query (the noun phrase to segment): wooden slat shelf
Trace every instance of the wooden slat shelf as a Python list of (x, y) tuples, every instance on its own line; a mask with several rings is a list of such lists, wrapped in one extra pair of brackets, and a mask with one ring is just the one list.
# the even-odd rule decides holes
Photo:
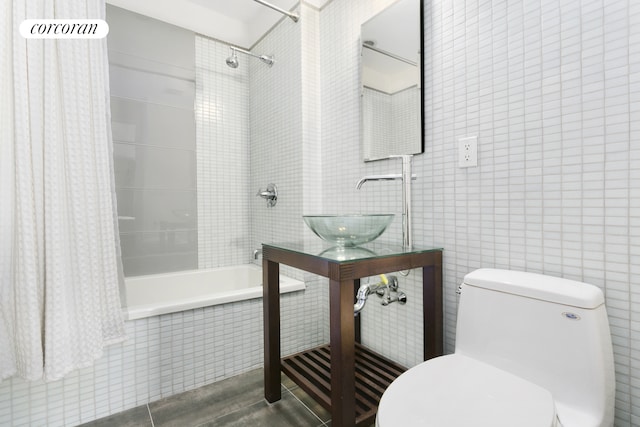
[[(383, 357), (358, 343), (355, 343), (355, 386), (356, 390), (355, 403), (355, 414), (356, 426), (368, 425), (374, 422), (378, 405), (383, 393), (393, 380), (407, 369), (394, 362)], [(286, 375), (326, 409), (331, 412), (331, 357), (329, 345), (324, 345), (281, 359), (281, 369)]]

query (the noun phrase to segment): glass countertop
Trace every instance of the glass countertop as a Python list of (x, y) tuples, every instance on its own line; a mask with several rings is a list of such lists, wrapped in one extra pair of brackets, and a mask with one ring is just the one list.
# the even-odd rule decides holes
[(424, 248), (414, 247), (410, 249), (399, 245), (395, 245), (373, 242), (354, 247), (342, 247), (332, 246), (328, 243), (321, 240), (313, 240), (306, 241), (278, 243), (263, 243), (263, 246), (276, 248), (282, 250), (316, 257), (328, 260), (334, 262), (350, 262), (358, 260), (372, 259), (423, 253), (442, 251), (442, 248)]

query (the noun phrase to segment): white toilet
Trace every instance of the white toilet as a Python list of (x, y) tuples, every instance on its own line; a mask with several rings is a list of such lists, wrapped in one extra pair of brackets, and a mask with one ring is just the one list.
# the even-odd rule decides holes
[(613, 353), (603, 293), (595, 286), (579, 282), (537, 274), (494, 269), (479, 269), (465, 276), (460, 292), (455, 353), (426, 361), (405, 372), (388, 387), (380, 401), (376, 421), (376, 427), (410, 427), (417, 426), (440, 427), (550, 427), (596, 427), (613, 425), (615, 388)]

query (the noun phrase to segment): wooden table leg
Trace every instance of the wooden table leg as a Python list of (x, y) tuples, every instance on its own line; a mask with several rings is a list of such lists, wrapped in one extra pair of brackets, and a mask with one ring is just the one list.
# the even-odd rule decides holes
[(264, 387), (265, 399), (269, 402), (274, 402), (281, 399), (280, 372), (281, 367), (280, 358), (280, 313), (279, 278), (279, 263), (270, 261), (263, 258), (263, 303), (264, 325)]
[(424, 361), (443, 354), (443, 311), (442, 268), (441, 261), (438, 265), (423, 266), (423, 292), (424, 352)]
[[(354, 337), (356, 343), (361, 343), (361, 315), (359, 314), (358, 316), (354, 316)], [(354, 279), (354, 305), (356, 300), (357, 292), (360, 286), (360, 279), (356, 279), (355, 281)]]
[(353, 280), (339, 281), (330, 279), (330, 341), (331, 363), (331, 411), (333, 427), (350, 427), (355, 425), (355, 355), (354, 332), (353, 291), (355, 285)]

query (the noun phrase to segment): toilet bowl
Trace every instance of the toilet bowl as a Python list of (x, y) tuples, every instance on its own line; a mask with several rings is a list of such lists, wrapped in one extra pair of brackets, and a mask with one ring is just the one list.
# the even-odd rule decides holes
[(602, 292), (595, 285), (531, 273), (492, 269), (479, 269), (465, 276), (460, 292), (455, 353), (426, 361), (408, 370), (394, 381), (384, 393), (379, 405), (376, 420), (377, 427), (408, 427), (412, 426), (455, 427), (469, 426), (480, 427), (597, 427), (612, 426), (615, 389), (612, 346)]
[[(377, 426), (438, 426), (461, 427), (477, 426), (508, 427), (557, 427), (554, 401), (550, 391), (509, 373), (468, 357), (454, 354), (437, 358), (429, 363), (423, 363), (402, 375), (390, 385), (383, 397), (376, 421)], [(385, 410), (388, 408), (398, 408), (399, 410)]]

